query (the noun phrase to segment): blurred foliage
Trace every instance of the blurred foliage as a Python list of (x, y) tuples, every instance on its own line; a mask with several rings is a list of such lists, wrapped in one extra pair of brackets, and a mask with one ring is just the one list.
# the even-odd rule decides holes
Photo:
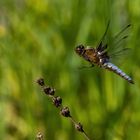
[[(119, 0), (115, 1), (111, 0), (72, 0), (70, 1), (62, 0), (2, 0), (0, 2), (0, 92), (0, 139), (5, 140), (30, 140), (35, 139), (37, 133), (40, 131), (45, 135), (45, 139), (56, 140), (85, 139), (82, 135), (76, 131), (70, 122), (66, 119), (60, 116), (57, 110), (40, 90), (35, 82), (37, 78), (41, 77), (45, 78), (47, 83), (57, 89), (56, 94), (60, 95), (63, 99), (63, 104), (69, 106), (71, 113), (75, 119), (81, 122), (91, 139), (98, 140), (136, 140), (140, 139), (140, 57), (139, 53), (140, 51), (140, 0)], [(89, 64), (75, 54), (74, 49), (76, 45), (82, 43), (88, 45), (95, 46), (99, 41), (106, 27), (107, 21), (111, 19), (111, 32), (115, 33), (130, 22), (132, 26), (127, 43), (128, 47), (132, 48), (132, 55), (125, 59), (124, 64), (119, 67), (132, 76), (136, 85), (131, 85), (121, 78), (111, 72), (96, 67), (92, 69), (79, 70), (78, 67)]]

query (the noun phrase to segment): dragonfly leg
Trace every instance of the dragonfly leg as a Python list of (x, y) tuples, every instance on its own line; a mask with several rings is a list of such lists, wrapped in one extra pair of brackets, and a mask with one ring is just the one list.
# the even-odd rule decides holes
[(94, 67), (94, 63), (93, 65), (92, 63), (91, 68)]
[(85, 66), (79, 67), (79, 69), (83, 69), (90, 68), (94, 67), (94, 64), (91, 64), (91, 66)]

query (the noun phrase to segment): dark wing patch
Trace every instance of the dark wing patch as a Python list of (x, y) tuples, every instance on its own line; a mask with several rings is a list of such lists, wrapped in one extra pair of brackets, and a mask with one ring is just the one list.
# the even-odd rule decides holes
[(108, 47), (107, 43), (104, 42), (105, 39), (109, 28), (110, 22), (110, 20), (109, 20), (105, 31), (99, 43), (99, 46), (98, 44), (96, 48), (98, 52), (99, 50), (100, 52), (105, 50), (106, 48), (107, 50), (107, 45)]
[(121, 58), (123, 55), (123, 57), (130, 51), (128, 51), (129, 49), (125, 47), (125, 42), (128, 37), (128, 31), (127, 33), (128, 29), (132, 26), (129, 24), (120, 30), (116, 35), (112, 36), (110, 35), (109, 30), (110, 21), (109, 20), (105, 31), (100, 41), (98, 46), (96, 48), (97, 51), (102, 52), (106, 52), (107, 50), (107, 54), (106, 53), (105, 57), (108, 56), (109, 59), (110, 57), (111, 61), (116, 62), (117, 62), (119, 57)]

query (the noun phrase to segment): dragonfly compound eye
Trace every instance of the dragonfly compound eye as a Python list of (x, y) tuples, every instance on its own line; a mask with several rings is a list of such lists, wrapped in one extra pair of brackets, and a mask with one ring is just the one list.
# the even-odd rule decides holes
[(75, 50), (77, 54), (82, 55), (85, 49), (84, 45), (80, 44), (82, 45), (78, 45)]

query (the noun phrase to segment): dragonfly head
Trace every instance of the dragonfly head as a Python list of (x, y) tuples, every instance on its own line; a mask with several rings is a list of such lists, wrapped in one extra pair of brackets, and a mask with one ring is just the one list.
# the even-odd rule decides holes
[(85, 49), (84, 45), (81, 44), (79, 45), (75, 48), (75, 52), (79, 55), (80, 55), (80, 56), (84, 53)]

